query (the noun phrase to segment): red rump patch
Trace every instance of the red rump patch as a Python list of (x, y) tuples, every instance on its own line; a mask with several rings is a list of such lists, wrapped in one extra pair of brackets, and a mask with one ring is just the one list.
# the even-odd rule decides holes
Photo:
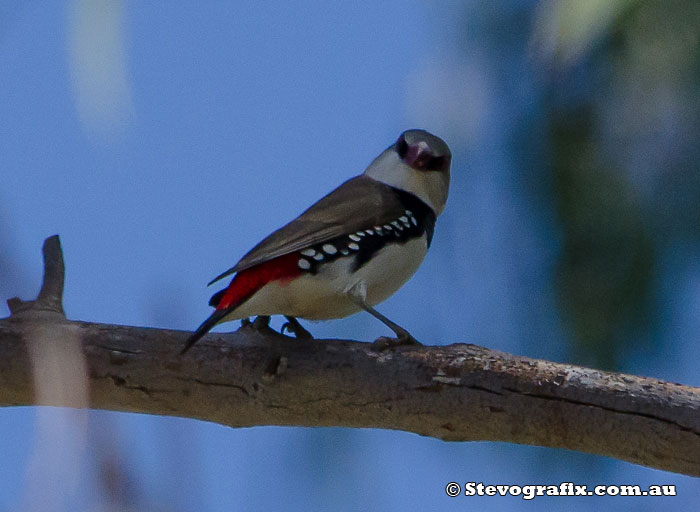
[(222, 310), (237, 306), (268, 283), (277, 280), (288, 280), (299, 275), (301, 271), (298, 266), (298, 253), (292, 253), (278, 257), (237, 273), (216, 306), (216, 310)]

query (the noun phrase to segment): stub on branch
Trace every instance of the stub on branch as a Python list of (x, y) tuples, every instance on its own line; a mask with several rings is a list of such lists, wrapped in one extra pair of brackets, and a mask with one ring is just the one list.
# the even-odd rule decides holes
[(8, 299), (7, 303), (12, 316), (29, 310), (55, 312), (65, 317), (62, 302), (65, 274), (65, 269), (60, 239), (57, 234), (45, 239), (42, 250), (44, 265), (44, 275), (41, 289), (36, 300), (32, 301), (24, 301), (17, 297)]

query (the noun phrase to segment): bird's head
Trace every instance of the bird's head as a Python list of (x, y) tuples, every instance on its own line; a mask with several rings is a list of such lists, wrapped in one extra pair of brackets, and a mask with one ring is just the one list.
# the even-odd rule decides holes
[(451, 153), (449, 148), (443, 140), (423, 130), (412, 129), (404, 132), (400, 135), (397, 141), (375, 159), (365, 171), (364, 174), (376, 180), (413, 194), (430, 206), (437, 216), (443, 211), (447, 199), (450, 177)]

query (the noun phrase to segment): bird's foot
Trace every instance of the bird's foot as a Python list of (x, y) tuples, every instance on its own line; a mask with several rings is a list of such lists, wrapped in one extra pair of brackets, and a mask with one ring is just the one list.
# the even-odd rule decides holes
[(285, 316), (287, 322), (282, 326), (281, 330), (281, 334), (285, 334), (285, 330), (290, 333), (293, 333), (297, 339), (313, 339), (312, 334), (301, 325), (296, 318), (289, 316)]
[(382, 336), (376, 339), (372, 344), (372, 349), (375, 351), (380, 352), (400, 346), (422, 346), (422, 343), (418, 342), (411, 334), (404, 330), (402, 333), (398, 333), (396, 338)]
[(252, 326), (253, 329), (260, 332), (270, 331), (271, 329), (269, 326), (270, 320), (270, 316), (261, 315), (256, 317), (256, 318), (252, 323), (248, 319), (248, 324)]

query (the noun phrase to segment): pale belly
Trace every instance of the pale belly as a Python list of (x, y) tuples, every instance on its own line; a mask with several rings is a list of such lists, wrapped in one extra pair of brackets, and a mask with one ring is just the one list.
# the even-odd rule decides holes
[(314, 320), (332, 319), (346, 317), (361, 310), (348, 296), (348, 291), (358, 284), (363, 282), (366, 289), (366, 302), (373, 306), (385, 300), (398, 290), (416, 271), (425, 257), (427, 250), (427, 239), (423, 236), (400, 245), (396, 244), (387, 245), (374, 255), (372, 259), (351, 275), (348, 271), (353, 262), (354, 256), (343, 257), (321, 267), (316, 275), (305, 274), (289, 282), (274, 281), (263, 287), (250, 298), (224, 318), (224, 322), (252, 316), (280, 314)]

